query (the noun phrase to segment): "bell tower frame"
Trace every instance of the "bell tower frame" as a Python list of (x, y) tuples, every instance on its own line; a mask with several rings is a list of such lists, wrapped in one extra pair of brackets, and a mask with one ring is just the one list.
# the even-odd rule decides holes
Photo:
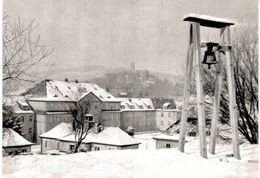
[(204, 99), (202, 78), (201, 49), (203, 45), (200, 40), (200, 26), (220, 29), (220, 45), (224, 51), (224, 60), (220, 57), (221, 53), (219, 52), (217, 67), (215, 91), (213, 111), (213, 115), (211, 125), (209, 151), (211, 154), (215, 154), (217, 127), (218, 116), (222, 86), (224, 67), (225, 67), (227, 74), (229, 105), (230, 118), (232, 129), (232, 144), (233, 154), (236, 159), (240, 159), (240, 154), (238, 138), (238, 121), (236, 108), (235, 87), (233, 67), (233, 62), (231, 56), (231, 41), (230, 26), (235, 24), (232, 21), (225, 19), (202, 15), (190, 14), (184, 17), (184, 21), (188, 21), (190, 23), (189, 40), (186, 67), (185, 79), (183, 95), (183, 103), (181, 121), (181, 125), (179, 143), (179, 151), (184, 152), (185, 141), (187, 122), (188, 105), (189, 101), (190, 93), (191, 78), (193, 67), (195, 71), (198, 116), (199, 132), (200, 154), (203, 158), (207, 158), (207, 144), (206, 139), (205, 120)]

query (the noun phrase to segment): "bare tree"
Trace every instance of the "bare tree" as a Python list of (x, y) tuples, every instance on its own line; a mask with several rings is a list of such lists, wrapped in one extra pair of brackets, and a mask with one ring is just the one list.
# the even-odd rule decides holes
[(46, 45), (40, 41), (40, 34), (36, 34), (36, 30), (39, 24), (35, 24), (34, 18), (28, 25), (21, 21), (19, 17), (14, 23), (10, 22), (10, 18), (5, 15), (3, 19), (3, 58), (2, 73), (3, 71), (2, 79), (5, 89), (9, 89), (15, 87), (13, 83), (30, 82), (34, 82), (36, 77), (35, 74), (32, 74), (32, 69), (36, 67), (39, 63), (49, 56), (53, 51), (52, 49), (48, 49)]
[[(250, 143), (254, 144), (258, 143), (258, 42), (257, 27), (247, 26), (241, 26), (234, 31), (233, 38), (232, 51), (232, 55), (234, 62), (234, 68), (233, 66), (235, 82), (236, 90), (236, 101), (239, 119), (239, 131)], [(220, 110), (220, 122), (224, 124), (230, 124), (229, 113), (229, 107), (227, 91), (227, 77), (228, 76), (224, 75), (224, 79), (223, 90), (221, 95)], [(204, 89), (208, 95), (214, 96), (214, 90), (215, 86), (214, 73), (215, 73), (214, 69), (210, 71), (206, 69), (204, 70), (205, 82)]]

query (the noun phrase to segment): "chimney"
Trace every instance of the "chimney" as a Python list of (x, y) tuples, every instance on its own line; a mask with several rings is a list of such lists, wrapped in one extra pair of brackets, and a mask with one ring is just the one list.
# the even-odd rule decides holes
[(78, 79), (75, 79), (75, 83), (79, 83)]
[(66, 77), (64, 81), (66, 82), (69, 82), (69, 79), (67, 78)]

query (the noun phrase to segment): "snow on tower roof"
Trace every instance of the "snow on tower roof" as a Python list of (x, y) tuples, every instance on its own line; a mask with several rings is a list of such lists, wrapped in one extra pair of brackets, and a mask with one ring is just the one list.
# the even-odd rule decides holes
[(27, 146), (32, 145), (34, 144), (28, 141), (23, 137), (13, 130), (14, 129), (8, 128), (3, 128), (3, 129), (2, 146), (4, 147), (8, 147), (23, 146)]
[(203, 15), (191, 13), (192, 14), (189, 14), (184, 17), (184, 21), (198, 22), (202, 26), (218, 28), (222, 28), (228, 26), (236, 24), (232, 21), (228, 19), (216, 17), (211, 16), (207, 15)]
[(42, 137), (47, 138), (51, 138), (58, 139), (68, 135), (72, 133), (72, 125), (71, 123), (67, 123), (63, 122), (61, 123), (52, 129), (47, 132), (46, 132), (39, 136)]

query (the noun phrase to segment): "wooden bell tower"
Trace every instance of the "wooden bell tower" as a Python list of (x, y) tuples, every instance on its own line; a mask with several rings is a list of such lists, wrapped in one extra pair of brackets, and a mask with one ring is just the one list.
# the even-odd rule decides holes
[[(234, 81), (233, 62), (231, 56), (231, 43), (230, 26), (235, 24), (232, 21), (225, 19), (202, 15), (190, 14), (185, 16), (184, 21), (190, 22), (189, 43), (187, 57), (185, 80), (183, 98), (183, 106), (182, 111), (180, 135), (179, 144), (179, 150), (184, 153), (184, 148), (186, 132), (188, 106), (190, 94), (191, 77), (193, 68), (195, 69), (196, 88), (197, 96), (198, 119), (199, 129), (200, 155), (205, 158), (207, 158), (207, 149), (205, 125), (204, 96), (203, 92), (202, 73), (201, 48), (207, 46), (212, 45), (216, 47), (215, 51), (218, 57), (216, 79), (214, 103), (213, 114), (211, 128), (209, 151), (211, 154), (215, 154), (218, 115), (220, 102), (220, 97), (221, 93), (224, 68), (226, 68), (228, 84), (229, 106), (230, 117), (232, 129), (232, 140), (233, 154), (236, 159), (240, 159), (240, 155), (238, 139), (238, 119), (236, 111), (235, 85)], [(200, 26), (220, 29), (220, 44), (216, 43), (201, 43), (200, 38)], [(224, 58), (223, 62), (221, 56), (222, 54)]]

